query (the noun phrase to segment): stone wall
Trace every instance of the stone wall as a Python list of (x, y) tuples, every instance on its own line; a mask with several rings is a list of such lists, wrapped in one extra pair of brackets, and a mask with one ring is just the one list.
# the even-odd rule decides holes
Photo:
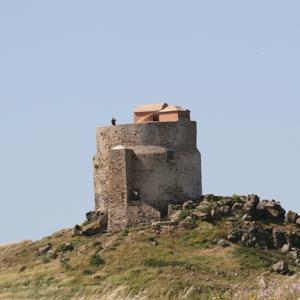
[(108, 231), (118, 231), (126, 227), (127, 223), (127, 211), (128, 197), (131, 181), (131, 170), (130, 168), (133, 155), (133, 151), (126, 149), (113, 149), (109, 151), (109, 164), (108, 183), (107, 190), (108, 192), (106, 201), (109, 209), (108, 224)]
[[(164, 148), (161, 148), (144, 153), (135, 148), (134, 171), (134, 188), (138, 189), (140, 192), (141, 199), (162, 212), (164, 214), (167, 210), (169, 204), (181, 203), (190, 199), (197, 199), (201, 194), (201, 182), (200, 171), (201, 165), (200, 154), (197, 152), (185, 150), (183, 149), (171, 150)], [(172, 151), (173, 159), (168, 159), (168, 151)]]
[(143, 145), (148, 145), (166, 147), (196, 147), (196, 122), (185, 120), (181, 120), (178, 122), (161, 122), (130, 124), (103, 127), (97, 128), (97, 153), (106, 152), (118, 145), (130, 146)]
[[(127, 148), (132, 148), (135, 153), (135, 158), (134, 163), (136, 188), (140, 189), (146, 199), (143, 200), (165, 210), (167, 206), (167, 202), (178, 201), (183, 201), (187, 198), (196, 198), (202, 195), (201, 176), (201, 158), (196, 146), (196, 122), (192, 122), (188, 120), (181, 120), (180, 122), (152, 123), (133, 124), (103, 127), (97, 129), (97, 153), (94, 160), (94, 167), (95, 203), (96, 207), (105, 210), (107, 206), (108, 189), (107, 191), (109, 170), (108, 163), (109, 150), (118, 145), (123, 145)], [(167, 150), (173, 151), (174, 157), (174, 161), (167, 161)], [(160, 149), (153, 149), (153, 147), (160, 147)], [(140, 150), (143, 145), (144, 149)]]
[(133, 201), (135, 202), (131, 202), (127, 208), (127, 226), (131, 227), (132, 226), (136, 226), (142, 224), (149, 224), (160, 221), (160, 212), (152, 207), (146, 203), (142, 201)]
[(130, 192), (133, 187), (133, 168), (134, 152), (130, 149), (111, 149), (109, 155), (109, 166), (108, 189), (108, 193), (109, 197), (107, 201), (109, 209), (108, 222), (108, 231), (115, 232), (119, 231), (127, 227), (135, 226), (139, 224), (147, 224), (160, 221), (160, 212), (143, 201), (130, 201)]
[[(201, 157), (196, 145), (196, 123), (188, 120), (180, 120), (179, 122), (151, 123), (134, 124), (102, 127), (97, 129), (97, 153), (94, 159), (94, 169), (95, 203), (96, 209), (103, 211), (109, 210), (108, 230), (117, 231), (138, 222), (149, 223), (160, 219), (160, 214), (165, 215), (169, 204), (181, 203), (190, 199), (197, 199), (202, 195), (201, 174)], [(130, 203), (133, 190), (138, 192), (140, 201), (134, 204)]]

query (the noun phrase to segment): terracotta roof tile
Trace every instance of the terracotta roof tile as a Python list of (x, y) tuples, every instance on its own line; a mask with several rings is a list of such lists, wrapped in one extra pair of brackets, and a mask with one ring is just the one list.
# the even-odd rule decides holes
[(179, 106), (175, 105), (170, 105), (165, 108), (160, 111), (163, 112), (172, 112), (181, 111), (185, 111), (187, 110)]
[(169, 105), (166, 103), (161, 103), (159, 104), (152, 104), (140, 105), (135, 108), (134, 112), (157, 112), (167, 107)]

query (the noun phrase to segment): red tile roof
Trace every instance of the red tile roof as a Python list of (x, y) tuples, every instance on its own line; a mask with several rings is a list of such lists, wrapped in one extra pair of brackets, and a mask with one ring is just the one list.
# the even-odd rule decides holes
[(166, 103), (161, 103), (159, 104), (152, 104), (140, 105), (136, 107), (134, 111), (135, 113), (144, 112), (157, 112), (167, 107), (169, 105)]

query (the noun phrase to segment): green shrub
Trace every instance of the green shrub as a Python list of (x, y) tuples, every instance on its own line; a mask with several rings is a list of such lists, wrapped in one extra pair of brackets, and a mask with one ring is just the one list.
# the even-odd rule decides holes
[(186, 210), (182, 210), (180, 213), (180, 217), (181, 219), (185, 219), (189, 214), (190, 213)]
[(57, 247), (56, 251), (59, 252), (63, 252), (72, 251), (74, 250), (74, 246), (70, 243), (67, 243), (65, 242), (63, 243)]
[(235, 194), (233, 194), (232, 197), (231, 197), (234, 203), (241, 202), (241, 199), (239, 195)]
[(191, 219), (187, 221), (187, 219), (186, 228), (190, 230), (196, 228), (198, 225), (197, 220), (195, 218), (191, 218)]
[(69, 259), (63, 258), (60, 260), (61, 267), (66, 271), (68, 271), (72, 270), (72, 267), (69, 262)]
[(198, 227), (187, 232), (179, 239), (179, 243), (184, 246), (195, 248), (208, 248), (213, 246), (215, 238), (220, 237), (220, 235), (218, 232), (216, 227), (211, 226), (205, 222), (200, 222), (199, 226)]
[(191, 268), (193, 265), (189, 263), (182, 261), (167, 261), (158, 259), (150, 258), (144, 260), (144, 264), (145, 266), (154, 268), (159, 267), (157, 268), (166, 267), (170, 267), (168, 266), (174, 267), (178, 267)]
[(90, 269), (84, 269), (82, 272), (83, 275), (91, 275), (95, 273), (95, 271)]
[(129, 232), (129, 230), (130, 229), (126, 228), (121, 232), (121, 236), (124, 237), (128, 236)]
[(100, 257), (101, 256), (96, 254), (94, 255), (90, 258), (90, 266), (94, 267), (98, 267), (105, 264), (105, 261)]
[(115, 241), (113, 244), (108, 247), (107, 247), (106, 251), (115, 251), (120, 244), (120, 241)]
[(256, 249), (258, 248), (238, 247), (240, 248), (236, 248), (233, 252), (233, 255), (237, 258), (240, 264), (244, 267), (253, 269), (262, 268), (268, 268), (274, 264), (279, 258), (282, 259), (282, 255), (280, 254), (276, 254), (270, 251), (266, 250)]
[(171, 204), (170, 207), (171, 210), (178, 210), (182, 209), (182, 205)]

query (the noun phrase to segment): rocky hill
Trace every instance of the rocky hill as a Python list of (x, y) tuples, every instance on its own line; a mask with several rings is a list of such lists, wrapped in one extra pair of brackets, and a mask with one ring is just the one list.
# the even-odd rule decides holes
[(102, 233), (96, 213), (89, 213), (87, 222), (73, 229), (63, 230), (38, 241), (27, 241), (0, 247), (0, 299), (298, 299), (300, 295), (300, 217), (294, 212), (286, 212), (277, 201), (260, 200), (256, 195), (224, 197), (207, 195), (195, 202), (189, 200), (182, 205), (169, 206), (168, 218), (164, 221), (156, 224), (142, 226), (125, 230), (116, 234)]

